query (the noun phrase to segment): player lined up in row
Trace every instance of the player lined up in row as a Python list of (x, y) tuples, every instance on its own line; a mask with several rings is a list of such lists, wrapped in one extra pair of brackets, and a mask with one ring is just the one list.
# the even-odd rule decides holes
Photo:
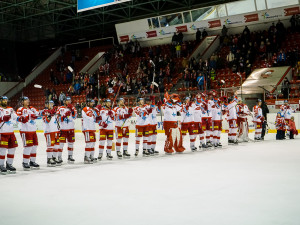
[[(152, 96), (148, 99), (138, 98), (136, 107), (132, 108), (127, 107), (123, 98), (119, 99), (115, 108), (115, 100), (105, 99), (102, 105), (94, 106), (94, 100), (87, 99), (86, 107), (82, 111), (82, 131), (84, 135), (86, 144), (85, 148), (84, 163), (89, 164), (102, 160), (106, 145), (106, 158), (110, 161), (113, 157), (111, 153), (115, 147), (118, 159), (132, 157), (128, 152), (129, 130), (129, 120), (134, 112), (136, 116), (135, 157), (139, 155), (140, 145), (142, 141), (142, 156), (152, 156), (159, 153), (156, 149), (157, 127), (157, 116), (160, 111), (164, 111), (163, 127), (166, 137), (164, 149), (166, 154), (179, 153), (184, 151), (183, 142), (183, 137), (189, 134), (191, 151), (198, 151), (195, 145), (196, 139), (200, 141), (199, 149), (218, 148), (222, 147), (220, 140), (223, 119), (225, 118), (229, 124), (228, 143), (235, 145), (240, 141), (249, 141), (248, 132), (249, 132), (247, 116), (251, 115), (255, 126), (255, 141), (261, 140), (262, 124), (264, 120), (261, 107), (261, 99), (252, 111), (235, 96), (228, 97), (224, 96), (218, 97), (216, 91), (198, 93), (195, 98), (186, 97), (182, 104), (179, 95), (165, 93), (163, 105)], [(15, 112), (8, 104), (8, 97), (1, 97), (0, 118), (0, 172), (5, 174), (7, 172), (13, 173), (17, 170), (12, 166), (16, 148), (18, 144), (14, 132), (13, 124), (18, 123), (23, 144), (23, 170), (39, 169), (36, 159), (38, 140), (36, 132), (36, 119), (42, 118), (44, 123), (44, 129), (47, 147), (47, 166), (61, 166), (63, 162), (62, 155), (64, 145), (68, 142), (68, 163), (74, 163), (73, 152), (75, 140), (75, 120), (77, 116), (77, 112), (71, 101), (70, 97), (66, 98), (63, 106), (56, 107), (52, 101), (47, 102), (44, 110), (39, 111), (35, 108), (30, 106), (30, 101), (28, 97), (22, 97), (21, 102), (22, 106)], [(96, 123), (98, 123), (100, 131), (99, 154), (95, 158), (96, 130)], [(290, 120), (292, 109), (285, 103), (281, 110), (286, 121)], [(178, 111), (181, 115), (181, 121), (178, 120)], [(113, 143), (115, 132), (116, 144)], [(7, 152), (6, 166), (4, 165)], [(123, 151), (120, 150), (123, 144)]]

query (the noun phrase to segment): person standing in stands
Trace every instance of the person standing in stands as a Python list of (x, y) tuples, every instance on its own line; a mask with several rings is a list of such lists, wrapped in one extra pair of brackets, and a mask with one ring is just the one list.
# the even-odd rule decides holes
[(199, 28), (198, 27), (196, 34), (196, 42), (199, 43), (200, 43), (201, 39), (201, 32)]
[(269, 110), (267, 106), (266, 102), (263, 101), (261, 106), (262, 110), (263, 118), (264, 116), (264, 121), (262, 123), (262, 128), (261, 139), (264, 140), (264, 138), (266, 131), (267, 125), (268, 127), (267, 120), (267, 115), (269, 112)]
[(289, 81), (287, 78), (288, 77), (285, 77), (282, 83), (282, 86), (281, 91), (283, 95), (284, 99), (288, 99), (289, 91), (290, 82)]

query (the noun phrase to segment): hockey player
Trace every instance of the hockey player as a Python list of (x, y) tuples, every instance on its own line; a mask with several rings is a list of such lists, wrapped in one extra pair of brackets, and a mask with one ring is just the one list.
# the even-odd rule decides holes
[(54, 108), (54, 103), (51, 99), (50, 101), (46, 103), (46, 108), (42, 113), (44, 124), (44, 134), (46, 139), (47, 151), (46, 149), (47, 155), (47, 166), (50, 167), (55, 167), (56, 165), (60, 166), (61, 165), (59, 161), (57, 159), (57, 154), (59, 147), (59, 128), (58, 119), (56, 114), (56, 110)]
[(96, 113), (93, 109), (95, 102), (94, 100), (88, 99), (87, 98), (86, 105), (87, 106), (82, 109), (82, 131), (84, 135), (86, 144), (85, 149), (84, 163), (87, 164), (91, 164), (95, 162), (97, 162), (97, 160), (94, 156), (96, 139), (96, 130), (95, 123), (97, 118), (97, 114)]
[(199, 149), (202, 148), (204, 149), (208, 147), (206, 146), (205, 142), (204, 133), (202, 127), (202, 110), (203, 110), (201, 106), (201, 95), (197, 95), (195, 99), (194, 116), (194, 130), (195, 140), (197, 139), (197, 135), (198, 137), (199, 135), (200, 143)]
[(215, 98), (214, 101), (214, 105), (212, 105), (211, 109), (212, 121), (213, 139), (213, 144), (215, 148), (222, 147), (222, 145), (220, 142), (220, 137), (222, 129), (222, 106), (221, 99), (216, 100)]
[(161, 107), (161, 105), (157, 106), (155, 104), (155, 96), (150, 96), (148, 104), (152, 110), (149, 116), (149, 130), (148, 145), (150, 145), (148, 148), (151, 155), (155, 154), (155, 155), (159, 154), (159, 152), (155, 150), (156, 146), (157, 134), (157, 114), (160, 113)]
[(238, 139), (239, 143), (241, 141), (247, 142), (249, 141), (249, 137), (248, 136), (249, 130), (247, 116), (248, 116), (252, 113), (251, 112), (246, 104), (243, 104), (242, 100), (240, 97), (238, 100), (237, 108), (236, 106), (237, 111), (237, 115), (238, 133)]
[(235, 96), (231, 96), (233, 97), (228, 98), (229, 103), (225, 109), (227, 116), (228, 126), (229, 124), (228, 142), (230, 144), (238, 144), (237, 137), (237, 129), (238, 131), (237, 122), (237, 110), (236, 112), (237, 99)]
[(277, 115), (275, 123), (276, 128), (277, 132), (276, 136), (276, 140), (283, 140), (285, 137), (285, 133), (286, 127), (285, 118), (283, 117), (282, 116), (280, 112), (278, 112)]
[(164, 115), (164, 127), (166, 138), (164, 149), (164, 150), (167, 154), (171, 154), (175, 151), (174, 150), (178, 153), (182, 152), (186, 149), (183, 147), (182, 140), (182, 136), (180, 128), (178, 126), (177, 117), (177, 113), (181, 111), (182, 107), (182, 105), (179, 97), (177, 94), (173, 94), (169, 95), (168, 93), (165, 93), (164, 102), (166, 103), (163, 105)]
[[(0, 96), (0, 171), (2, 174), (6, 174), (7, 172), (11, 173), (15, 173), (16, 169), (12, 166), (14, 158), (16, 147), (18, 147), (18, 145), (14, 132), (13, 124), (15, 124), (17, 119), (17, 115), (13, 109), (14, 108), (8, 107), (8, 99), (6, 96), (2, 96), (1, 98)], [(4, 164), (6, 152), (7, 152), (6, 168)]]
[(261, 106), (262, 102), (259, 98), (257, 101), (257, 106), (256, 104), (253, 108), (253, 122), (255, 127), (255, 131), (254, 140), (258, 140), (257, 141), (261, 140), (262, 124), (264, 118), (263, 118)]
[(139, 147), (141, 138), (143, 138), (143, 156), (150, 156), (150, 152), (149, 151), (151, 147), (150, 146), (152, 145), (148, 145), (149, 131), (150, 120), (149, 119), (151, 112), (152, 114), (152, 108), (151, 110), (150, 106), (144, 104), (144, 99), (139, 97), (138, 102), (138, 106), (134, 107), (134, 111), (136, 115), (136, 149), (135, 156), (138, 156), (139, 151)]
[[(126, 158), (130, 158), (131, 155), (128, 152), (129, 129), (129, 118), (131, 118), (132, 117), (133, 109), (126, 106), (123, 98), (119, 98), (118, 106), (114, 108), (115, 114), (115, 125), (116, 145), (117, 156), (119, 159)], [(122, 140), (123, 142), (123, 154), (122, 156), (121, 150)]]
[[(206, 139), (206, 146), (208, 147), (212, 147), (212, 145), (210, 140), (211, 134), (212, 136), (211, 130), (212, 126), (211, 119), (211, 113), (210, 115), (211, 106), (206, 98), (206, 94), (205, 93), (201, 93), (201, 104), (202, 116), (201, 114), (202, 122), (202, 129), (204, 133), (204, 135)], [(210, 107), (210, 110), (209, 109)]]
[(115, 113), (113, 109), (111, 107), (111, 100), (107, 98), (104, 102), (104, 105), (100, 111), (98, 116), (102, 119), (99, 122), (100, 136), (99, 153), (98, 160), (102, 160), (104, 150), (105, 142), (107, 142), (106, 148), (107, 148), (106, 152), (106, 156), (108, 160), (112, 160), (113, 156), (111, 155), (112, 147), (114, 125), (113, 123), (115, 119)]
[(288, 125), (292, 116), (292, 113), (295, 113), (295, 110), (291, 108), (289, 104), (288, 105), (288, 100), (284, 100), (284, 106), (283, 104), (280, 108), (282, 117), (284, 117), (286, 126), (287, 134), (288, 136), (290, 133), (289, 129), (290, 131), (289, 125)]
[(39, 111), (35, 108), (30, 106), (30, 102), (29, 98), (25, 96), (21, 98), (22, 106), (17, 110), (17, 114), (18, 118), (17, 121), (20, 122), (20, 132), (23, 143), (24, 150), (23, 151), (23, 166), (24, 170), (30, 170), (31, 168), (35, 169), (39, 169), (40, 166), (36, 163), (36, 156), (37, 152), (38, 140), (36, 132), (36, 121), (35, 121), (40, 115)]
[(58, 150), (58, 160), (61, 165), (63, 163), (62, 156), (62, 155), (64, 144), (68, 142), (68, 163), (72, 165), (75, 161), (73, 157), (73, 150), (75, 139), (75, 120), (77, 117), (77, 111), (73, 105), (72, 104), (71, 97), (67, 96), (63, 106), (59, 107), (57, 111), (57, 113), (59, 117), (61, 126), (60, 139), (60, 146)]
[(194, 110), (195, 106), (188, 96), (186, 97), (184, 101), (185, 101), (182, 107), (181, 112), (181, 132), (183, 136), (183, 140), (185, 135), (186, 136), (187, 132), (189, 134), (190, 142), (190, 147), (192, 152), (197, 151), (197, 149), (195, 146), (194, 124)]

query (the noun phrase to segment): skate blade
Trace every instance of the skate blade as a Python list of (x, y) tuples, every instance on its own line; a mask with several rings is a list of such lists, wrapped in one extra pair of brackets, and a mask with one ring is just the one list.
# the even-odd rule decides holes
[(176, 154), (183, 154), (183, 152), (176, 152)]
[(84, 162), (84, 164), (93, 164), (93, 162)]
[(126, 159), (130, 159), (131, 156), (125, 156), (122, 158)]
[(31, 169), (29, 168), (23, 168), (24, 171), (31, 171)]
[(74, 162), (72, 161), (68, 161), (68, 164), (74, 164)]
[(107, 158), (107, 160), (112, 160), (112, 158)]
[(151, 155), (143, 155), (143, 157), (149, 157)]
[(39, 170), (41, 168), (37, 167), (31, 167), (31, 170)]
[(122, 160), (124, 158), (122, 157), (118, 157), (119, 160)]
[(16, 171), (8, 171), (8, 174), (16, 174)]
[(1, 175), (7, 175), (7, 172), (0, 172)]
[(172, 155), (174, 153), (169, 153), (165, 152), (166, 155)]
[(47, 165), (47, 167), (56, 167), (56, 165)]

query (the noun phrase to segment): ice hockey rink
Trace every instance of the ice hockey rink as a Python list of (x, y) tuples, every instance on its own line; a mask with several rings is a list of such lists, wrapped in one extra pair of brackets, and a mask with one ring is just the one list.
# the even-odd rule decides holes
[[(300, 160), (299, 139), (279, 141), (275, 141), (275, 134), (268, 134), (264, 142), (252, 142), (240, 144), (236, 146), (227, 146), (227, 135), (222, 133), (222, 141), (224, 145), (223, 149), (191, 152), (188, 147), (188, 142), (184, 141), (187, 149), (183, 154), (165, 155), (163, 152), (164, 134), (158, 134), (158, 148), (162, 154), (154, 157), (142, 157), (119, 160), (115, 156), (112, 161), (104, 160), (92, 165), (83, 165), (84, 142), (82, 133), (76, 133), (75, 158), (77, 162), (73, 165), (64, 164), (60, 167), (52, 168), (46, 167), (45, 141), (42, 133), (38, 133), (40, 142), (37, 161), (41, 166), (40, 170), (23, 172), (21, 167), (22, 155), (22, 147), (18, 148), (14, 164), (18, 170), (15, 175), (0, 175), (0, 225), (7, 225), (62, 224), (66, 225), (99, 224), (125, 224), (136, 225), (151, 224), (174, 225), (179, 224), (242, 225), (298, 225), (300, 220), (300, 180), (299, 176), (300, 166)], [(134, 153), (134, 134), (131, 134), (130, 145), (130, 153)], [(64, 151), (64, 160), (68, 151)], [(20, 143), (20, 135), (16, 134)]]

